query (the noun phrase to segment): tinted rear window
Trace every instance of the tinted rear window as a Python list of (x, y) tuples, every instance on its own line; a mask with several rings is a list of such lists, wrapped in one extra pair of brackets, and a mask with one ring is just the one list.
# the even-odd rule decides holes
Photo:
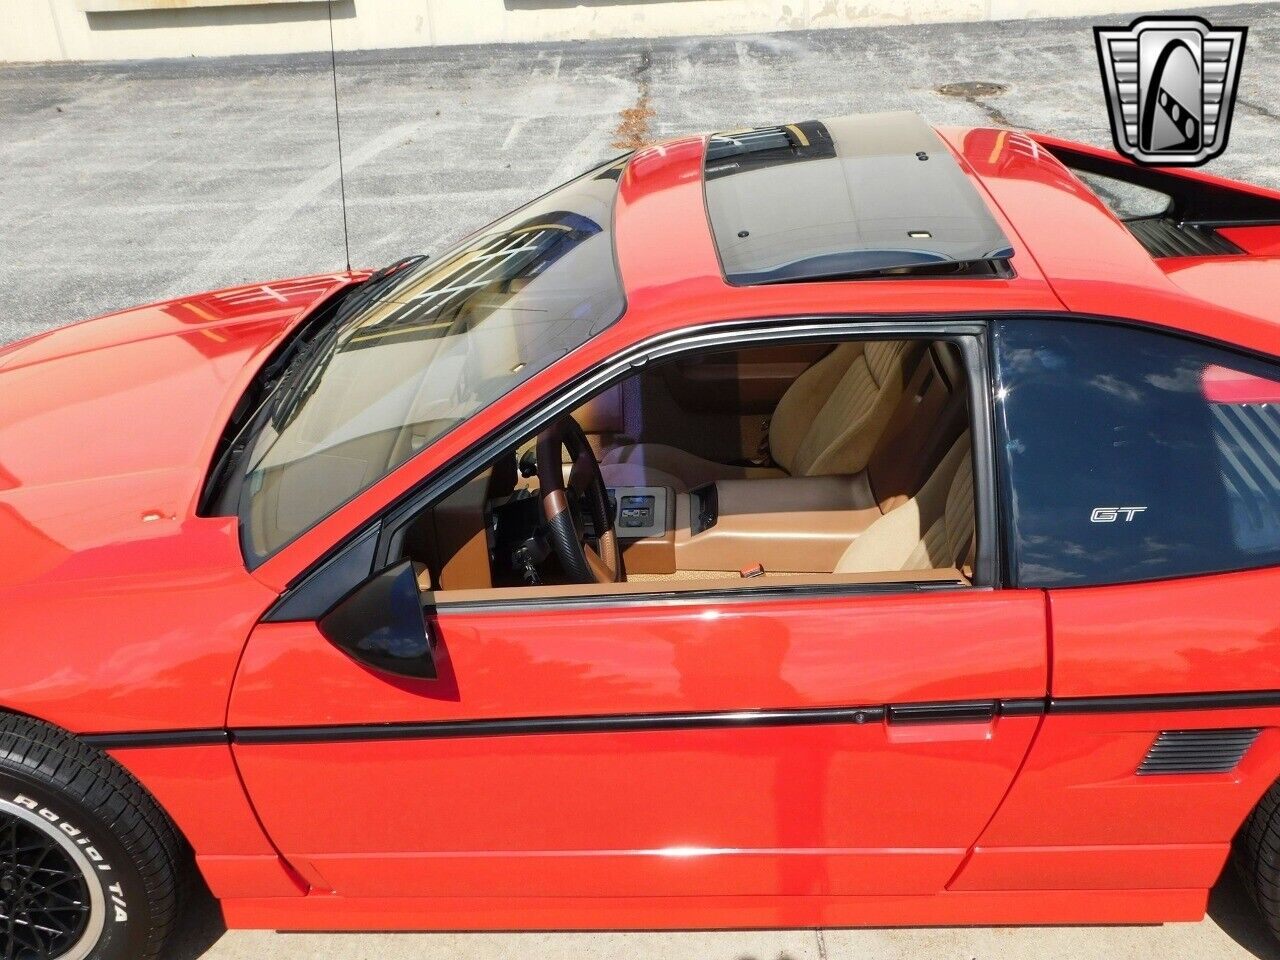
[(1114, 583), (1238, 570), (1280, 564), (1280, 367), (1263, 361), (1171, 335), (1115, 325), (1055, 320), (1009, 320), (996, 324), (995, 338), (998, 366), (997, 420), (1007, 481), (1004, 485), (1017, 583), (1026, 587)]

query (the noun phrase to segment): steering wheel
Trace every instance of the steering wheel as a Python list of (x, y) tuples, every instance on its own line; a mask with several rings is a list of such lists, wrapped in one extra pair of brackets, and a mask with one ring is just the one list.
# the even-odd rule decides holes
[[(537, 469), (543, 513), (548, 526), (550, 542), (561, 566), (572, 582), (585, 583), (624, 582), (626, 578), (618, 538), (610, 521), (606, 487), (599, 464), (580, 426), (572, 416), (566, 415), (541, 432), (537, 439)], [(585, 524), (579, 504), (590, 514), (593, 528), (597, 533), (597, 546), (587, 540)], [(568, 450), (572, 463), (566, 488), (561, 453), (562, 447)]]

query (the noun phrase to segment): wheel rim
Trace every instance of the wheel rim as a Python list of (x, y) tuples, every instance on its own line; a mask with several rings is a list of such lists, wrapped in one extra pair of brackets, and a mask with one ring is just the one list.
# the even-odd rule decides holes
[(0, 799), (0, 960), (83, 960), (97, 943), (103, 930), (105, 897), (100, 880), (87, 856), (65, 832), (31, 810)]

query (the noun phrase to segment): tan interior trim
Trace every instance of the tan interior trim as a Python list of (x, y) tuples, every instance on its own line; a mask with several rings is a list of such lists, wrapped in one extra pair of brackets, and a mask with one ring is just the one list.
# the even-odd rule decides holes
[(646, 537), (638, 539), (629, 539), (619, 534), (627, 574), (672, 574), (676, 572), (675, 534), (676, 508), (675, 502), (677, 497), (671, 487), (666, 487), (667, 495), (663, 498), (664, 508), (663, 522), (665, 533), (660, 537)]
[(548, 491), (542, 495), (542, 507), (545, 517), (549, 520), (553, 520), (560, 515), (568, 511), (569, 507), (566, 492), (562, 489)]
[(595, 597), (606, 599), (612, 596), (631, 597), (636, 595), (704, 592), (710, 589), (727, 594), (797, 587), (820, 586), (856, 586), (900, 583), (904, 586), (921, 583), (951, 583), (964, 586), (967, 582), (957, 568), (944, 569), (846, 574), (787, 575), (778, 577), (762, 576), (742, 579), (730, 585), (721, 580), (713, 581), (717, 586), (709, 587), (707, 580), (556, 585), (507, 587), (503, 588), (433, 592), (424, 594), (424, 602), (442, 611), (453, 605), (510, 601), (514, 602), (562, 598)]
[(851, 476), (797, 477), (717, 482), (718, 518), (716, 525), (694, 536), (690, 527), (690, 494), (676, 495), (675, 566), (677, 570), (738, 570), (750, 564), (762, 563), (766, 571), (825, 574), (832, 570), (853, 541), (882, 515), (863, 473)]
[(439, 587), (443, 589), (460, 588), (486, 588), (492, 586), (490, 561), (486, 533), (483, 522), (484, 505), (491, 492), (494, 472), (492, 467), (477, 476), (424, 514), (425, 526), (417, 525), (411, 535), (418, 548), (416, 555), (439, 573)]
[(676, 573), (674, 539), (674, 529), (669, 527), (663, 537), (653, 537), (627, 541), (621, 541), (625, 567), (628, 577), (635, 575), (668, 575)]

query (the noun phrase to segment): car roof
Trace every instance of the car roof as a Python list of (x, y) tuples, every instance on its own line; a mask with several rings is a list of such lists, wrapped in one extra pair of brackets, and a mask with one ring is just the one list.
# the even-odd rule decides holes
[[(1185, 273), (1193, 264), (1155, 260), (1122, 222), (1051, 151), (1058, 146), (1119, 158), (1083, 145), (1011, 130), (941, 127), (934, 129), (990, 213), (994, 226), (1009, 240), (1011, 276), (904, 276), (736, 285), (725, 280), (704, 192), (705, 136), (678, 140), (638, 151), (622, 176), (615, 218), (618, 261), (629, 303), (624, 322), (633, 337), (719, 321), (841, 314), (966, 314), (1067, 312), (1116, 317), (1172, 328), (1280, 355), (1280, 305), (1280, 261), (1266, 257), (1230, 257), (1213, 264), (1195, 263), (1200, 273)], [(1218, 290), (1203, 278), (1228, 273), (1251, 278), (1252, 291)], [(1280, 194), (1197, 174), (1189, 175), (1275, 198)], [(904, 191), (904, 209), (913, 184), (906, 179), (887, 187)], [(850, 120), (835, 121), (848, 131)]]
[(1009, 243), (977, 189), (933, 129), (914, 113), (898, 112), (854, 116), (713, 135), (708, 142), (703, 170), (706, 205), (724, 276), (735, 285), (806, 282), (890, 275), (991, 275), (1008, 272)]
[[(635, 152), (622, 172), (614, 212), (614, 251), (628, 304), (622, 318), (493, 405), (494, 415), (477, 415), (445, 435), (407, 465), (349, 502), (254, 571), (254, 577), (280, 591), (333, 545), (334, 532), (346, 532), (411, 489), (433, 470), (470, 449), (502, 418), (538, 403), (551, 389), (606, 364), (621, 351), (652, 336), (734, 321), (842, 316), (908, 316), (925, 318), (1031, 313), (1113, 316), (1180, 329), (1280, 356), (1280, 325), (1272, 314), (1262, 316), (1237, 296), (1228, 306), (1216, 302), (1231, 294), (1209, 295), (1191, 263), (1172, 271), (1160, 267), (1109, 210), (1049, 151), (1049, 138), (986, 128), (934, 128), (1009, 244), (1012, 275), (889, 278), (732, 285), (723, 276), (705, 203), (703, 173), (707, 137), (682, 138)], [(1235, 270), (1256, 269), (1280, 296), (1275, 265), (1232, 258)], [(1225, 259), (1203, 267), (1208, 272), (1227, 269)], [(1254, 309), (1267, 298), (1255, 293)]]

